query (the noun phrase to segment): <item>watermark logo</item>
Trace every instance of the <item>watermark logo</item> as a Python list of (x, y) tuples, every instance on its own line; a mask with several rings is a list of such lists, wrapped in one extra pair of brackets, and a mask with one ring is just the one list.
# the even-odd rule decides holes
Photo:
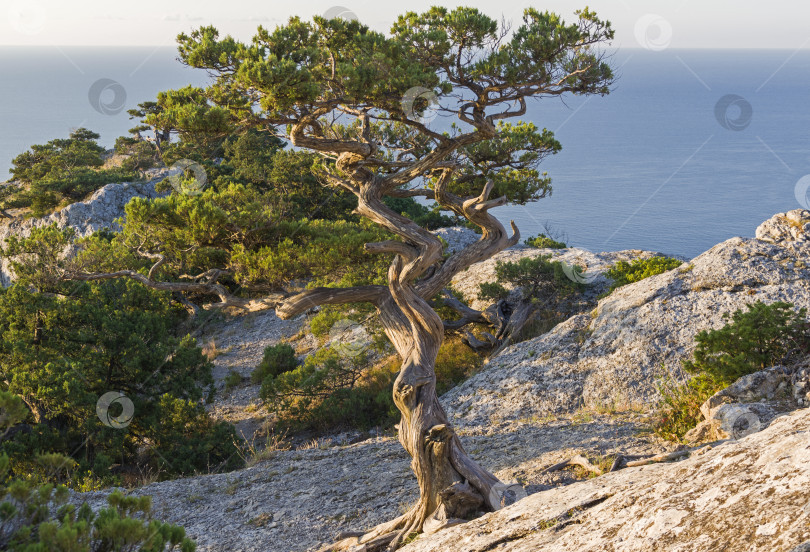
[(660, 15), (652, 14), (645, 14), (638, 19), (635, 25), (634, 30), (636, 41), (644, 48), (653, 51), (661, 51), (669, 47), (673, 33), (671, 24)]
[(106, 78), (102, 78), (94, 82), (91, 86), (88, 92), (88, 98), (91, 106), (98, 112), (105, 115), (115, 115), (121, 112), (125, 106), (127, 96), (126, 91), (122, 85), (116, 81)]
[(439, 103), (437, 94), (433, 90), (418, 86), (409, 89), (404, 95), (401, 101), (401, 106), (404, 113), (409, 120), (416, 121), (424, 125), (437, 118)]
[(499, 509), (510, 505), (528, 496), (523, 486), (516, 482), (507, 483), (497, 482), (491, 489), (489, 495), (490, 504)]
[[(134, 415), (134, 405), (132, 401), (121, 392), (111, 391), (102, 395), (97, 402), (96, 407), (97, 416), (104, 425), (118, 429), (127, 427), (131, 422)], [(121, 412), (114, 415), (118, 408), (119, 404)]]
[(46, 19), (46, 12), (41, 3), (35, 0), (26, 0), (25, 2), (21, 1), (13, 2), (8, 11), (8, 18), (9, 22), (14, 29), (21, 34), (32, 36), (40, 34), (44, 30)]
[(758, 415), (747, 408), (735, 405), (731, 405), (727, 411), (721, 413), (721, 428), (734, 439), (738, 440), (757, 432), (762, 429), (762, 424)]
[(363, 325), (347, 318), (343, 318), (334, 323), (331, 328), (329, 334), (329, 338), (330, 348), (335, 351), (341, 356), (345, 358), (354, 358), (365, 352), (371, 344), (371, 338)]
[[(601, 275), (601, 271), (597, 270), (588, 270), (578, 264), (570, 263), (564, 260), (561, 260), (562, 270), (568, 279), (574, 282), (587, 285), (592, 283)], [(583, 250), (589, 253), (591, 251)]]
[(795, 188), (795, 197), (799, 204), (805, 209), (810, 210), (810, 175), (805, 175), (797, 181)]
[(733, 94), (727, 94), (720, 98), (716, 104), (714, 109), (715, 117), (719, 124), (725, 129), (735, 131), (741, 131), (748, 127), (751, 122), (753, 113), (753, 109), (750, 103), (741, 96)]
[(328, 20), (337, 18), (346, 20), (347, 21), (358, 21), (357, 15), (352, 11), (345, 7), (341, 6), (333, 6), (328, 9), (323, 13), (323, 17)]
[(172, 164), (170, 168), (170, 175), (166, 178), (175, 191), (182, 194), (192, 196), (200, 195), (207, 184), (207, 174), (204, 168), (198, 163), (192, 160), (186, 159), (181, 159)]

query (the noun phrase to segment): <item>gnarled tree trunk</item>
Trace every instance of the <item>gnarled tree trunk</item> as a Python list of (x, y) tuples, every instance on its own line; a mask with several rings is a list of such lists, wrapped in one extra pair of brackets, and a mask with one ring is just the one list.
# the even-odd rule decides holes
[[(393, 398), (402, 415), (399, 427), (399, 440), (412, 459), (412, 468), (417, 478), (420, 491), (419, 501), (409, 512), (362, 535), (355, 535), (323, 549), (371, 552), (396, 549), (412, 533), (430, 533), (463, 521), (476, 511), (499, 509), (503, 504), (498, 479), (469, 458), (438, 400), (436, 392), (435, 360), (444, 335), (443, 322), (427, 301), (445, 287), (454, 274), (516, 242), (520, 235), (516, 232), (508, 239), (503, 226), (487, 213), (487, 209), (501, 204), (502, 200), (486, 201), (492, 187), (489, 183), (480, 196), (464, 201), (443, 191), (452, 171), (446, 171), (436, 186), (436, 199), (446, 207), (479, 224), (484, 232), (478, 243), (448, 259), (426, 279), (416, 280), (441, 260), (442, 248), (440, 240), (426, 230), (388, 208), (380, 199), (386, 188), (378, 178), (370, 177), (352, 187), (359, 199), (357, 212), (399, 236), (402, 240), (367, 244), (366, 249), (373, 252), (395, 254), (388, 275), (389, 285), (342, 290), (317, 289), (304, 292), (283, 303), (277, 310), (279, 317), (288, 318), (317, 304), (351, 302), (354, 295), (357, 301), (371, 301), (376, 305), (385, 331), (402, 360), (402, 366), (394, 385)], [(350, 173), (351, 163), (344, 160), (341, 169)]]

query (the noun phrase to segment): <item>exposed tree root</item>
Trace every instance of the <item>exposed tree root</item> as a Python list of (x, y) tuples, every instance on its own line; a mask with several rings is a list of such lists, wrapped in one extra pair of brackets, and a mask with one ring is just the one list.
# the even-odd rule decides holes
[(581, 455), (577, 455), (563, 462), (551, 466), (543, 471), (543, 474), (561, 470), (567, 467), (574, 466), (580, 466), (588, 471), (602, 476), (602, 471), (599, 467), (594, 465), (585, 457)]
[(696, 447), (688, 448), (684, 448), (674, 451), (650, 456), (636, 455), (617, 455), (609, 469), (604, 470), (593, 464), (585, 457), (581, 455), (577, 455), (565, 461), (553, 465), (543, 470), (543, 474), (561, 470), (568, 467), (575, 466), (579, 466), (598, 476), (617, 471), (624, 468), (641, 466), (656, 463), (668, 462), (688, 457), (695, 453), (700, 454), (720, 443), (726, 442), (724, 439)]

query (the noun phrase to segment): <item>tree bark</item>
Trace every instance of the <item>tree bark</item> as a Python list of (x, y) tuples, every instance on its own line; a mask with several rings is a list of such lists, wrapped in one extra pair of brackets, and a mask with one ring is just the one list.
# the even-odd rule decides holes
[[(420, 489), (420, 499), (409, 512), (392, 521), (379, 526), (362, 536), (352, 536), (321, 550), (352, 550), (358, 552), (394, 551), (412, 534), (435, 532), (445, 527), (463, 522), (478, 510), (495, 510), (505, 505), (498, 491), (499, 480), (468, 457), (439, 402), (436, 390), (435, 361), (444, 336), (444, 323), (428, 303), (437, 280), (419, 290), (414, 282), (441, 259), (442, 243), (431, 233), (388, 208), (381, 200), (383, 185), (374, 177), (368, 181), (357, 183), (358, 197), (357, 212), (399, 236), (403, 240), (366, 244), (368, 251), (395, 254), (388, 275), (388, 288), (369, 286), (345, 291), (339, 297), (337, 290), (309, 290), (281, 304), (276, 313), (283, 318), (289, 318), (316, 304), (327, 301), (333, 303), (365, 300), (376, 304), (385, 331), (402, 360), (402, 366), (394, 384), (393, 399), (402, 416), (398, 429), (399, 440), (412, 459), (411, 465)], [(472, 255), (465, 255), (451, 262), (457, 268), (473, 262), (483, 255), (490, 256), (514, 240), (505, 238), (503, 227), (496, 221), (498, 227), (484, 236)], [(486, 209), (501, 202), (487, 202), (489, 186), (480, 197), (465, 201), (463, 209), (489, 226), (494, 217), (484, 216)], [(346, 173), (352, 168), (347, 161)]]

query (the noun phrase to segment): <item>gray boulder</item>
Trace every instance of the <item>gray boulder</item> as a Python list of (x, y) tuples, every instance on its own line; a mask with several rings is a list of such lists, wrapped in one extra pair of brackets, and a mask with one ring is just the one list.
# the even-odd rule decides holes
[[(0, 245), (10, 236), (28, 237), (33, 229), (46, 226), (55, 223), (60, 228), (72, 227), (80, 238), (106, 227), (115, 230), (121, 229), (115, 221), (124, 215), (124, 207), (134, 197), (156, 198), (166, 194), (155, 192), (155, 185), (165, 177), (168, 171), (164, 169), (149, 172), (150, 180), (143, 182), (133, 182), (113, 183), (106, 185), (95, 192), (86, 200), (72, 204), (47, 216), (38, 218), (16, 218), (0, 227)], [(7, 286), (11, 284), (13, 276), (9, 261), (3, 258), (0, 262), (0, 285)]]
[[(662, 379), (682, 380), (681, 360), (690, 356), (695, 347), (694, 336), (701, 330), (720, 328), (727, 323), (723, 316), (756, 301), (768, 303), (782, 301), (810, 309), (810, 241), (788, 229), (781, 221), (802, 219), (804, 212), (793, 212), (776, 216), (761, 226), (772, 228), (767, 234), (772, 241), (752, 238), (733, 238), (721, 243), (676, 269), (620, 288), (601, 300), (591, 315), (574, 316), (542, 336), (508, 347), (480, 372), (444, 396), (443, 402), (456, 423), (462, 425), (487, 425), (493, 416), (509, 419), (569, 412), (582, 406), (607, 410), (648, 409), (660, 399), (656, 384)], [(793, 387), (805, 386), (806, 376)]]

